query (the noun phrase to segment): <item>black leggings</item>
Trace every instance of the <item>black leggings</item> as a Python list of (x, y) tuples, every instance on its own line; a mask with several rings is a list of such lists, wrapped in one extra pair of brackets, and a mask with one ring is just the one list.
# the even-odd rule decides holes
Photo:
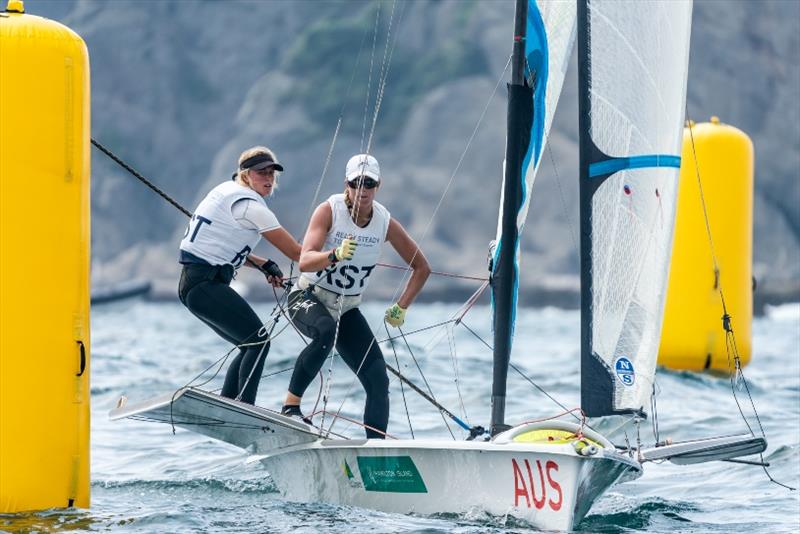
[[(244, 299), (229, 286), (233, 273), (232, 266), (215, 266), (199, 264), (184, 264), (179, 285), (179, 299), (192, 313), (209, 326), (224, 339), (236, 345), (263, 341), (267, 336), (262, 322)], [(239, 396), (241, 401), (254, 405), (262, 371), (269, 348), (269, 342), (242, 348), (229, 366), (221, 393), (223, 397), (234, 398)]]
[(366, 320), (357, 307), (343, 314), (339, 323), (339, 333), (336, 337), (336, 322), (325, 306), (309, 292), (299, 289), (289, 295), (289, 313), (299, 331), (311, 339), (310, 344), (300, 353), (290, 381), (289, 393), (301, 397), (322, 366), (331, 349), (335, 336), (337, 350), (350, 369), (355, 372), (366, 393), (366, 400), (363, 418), (364, 424), (377, 430), (366, 429), (366, 438), (384, 438), (389, 416), (388, 378), (384, 358)]

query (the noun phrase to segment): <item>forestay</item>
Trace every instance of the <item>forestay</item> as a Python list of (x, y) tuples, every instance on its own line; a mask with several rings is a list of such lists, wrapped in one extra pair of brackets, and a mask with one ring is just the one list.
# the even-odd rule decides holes
[(634, 413), (643, 415), (652, 391), (660, 333), (673, 230), (682, 138), (692, 5), (690, 1), (652, 2), (647, 1), (583, 0), (578, 8), (581, 164), (582, 371), (582, 407), (588, 416)]

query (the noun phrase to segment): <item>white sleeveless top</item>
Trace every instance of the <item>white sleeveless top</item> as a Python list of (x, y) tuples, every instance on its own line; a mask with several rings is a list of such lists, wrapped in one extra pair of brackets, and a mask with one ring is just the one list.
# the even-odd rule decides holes
[(252, 199), (268, 210), (263, 198), (251, 189), (232, 181), (228, 181), (217, 186), (200, 202), (191, 220), (179, 248), (214, 265), (232, 264), (235, 269), (243, 264), (248, 254), (254, 249), (262, 236), (256, 228), (244, 228), (234, 217), (231, 206), (240, 199)]
[(357, 226), (353, 221), (344, 200), (344, 194), (337, 194), (327, 198), (332, 212), (332, 221), (331, 228), (326, 237), (322, 250), (329, 251), (339, 246), (343, 240), (349, 236), (356, 241), (357, 246), (352, 259), (339, 262), (322, 271), (301, 273), (301, 277), (307, 282), (341, 295), (360, 295), (366, 288), (371, 274), (380, 257), (382, 245), (386, 239), (390, 218), (390, 212), (380, 203), (373, 201), (373, 212), (371, 221), (363, 228)]

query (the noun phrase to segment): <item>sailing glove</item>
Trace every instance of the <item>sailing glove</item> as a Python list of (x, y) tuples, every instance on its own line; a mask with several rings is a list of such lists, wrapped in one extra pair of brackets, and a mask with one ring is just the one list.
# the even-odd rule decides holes
[(283, 274), (278, 265), (278, 264), (271, 260), (267, 260), (266, 262), (262, 264), (260, 268), (263, 273), (268, 276), (272, 276), (280, 278), (283, 278)]
[(268, 282), (274, 287), (280, 287), (283, 282), (283, 274), (279, 267), (273, 260), (268, 260), (260, 266), (260, 270), (264, 273), (266, 277)]
[(356, 250), (357, 244), (353, 239), (345, 238), (339, 246), (335, 249), (334, 253), (338, 261), (347, 260), (351, 260)]
[(399, 306), (399, 304), (395, 303), (386, 310), (385, 315), (385, 321), (389, 324), (394, 327), (398, 327), (403, 326), (406, 312), (406, 309)]

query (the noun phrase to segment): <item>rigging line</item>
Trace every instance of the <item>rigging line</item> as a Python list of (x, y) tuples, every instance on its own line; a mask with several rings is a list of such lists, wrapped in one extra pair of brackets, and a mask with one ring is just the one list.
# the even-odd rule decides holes
[[(551, 145), (549, 141), (551, 130), (549, 129), (544, 135), (544, 147), (546, 147), (555, 176), (562, 208), (570, 233), (576, 255), (580, 257), (580, 251), (578, 245), (574, 226), (568, 210), (559, 174), (552, 151)], [(525, 57), (525, 66), (528, 72), (534, 72)], [(538, 174), (539, 167), (541, 164), (541, 158), (539, 164), (534, 170)], [(529, 195), (533, 195), (532, 186)], [(534, 80), (534, 89), (536, 82)], [(551, 128), (552, 126), (552, 118), (551, 120)]]
[(552, 151), (551, 145), (549, 142), (550, 133), (549, 132), (545, 139), (546, 146), (551, 163), (555, 176), (563, 211), (566, 218), (574, 248), (577, 256), (580, 257), (580, 252), (572, 219), (570, 216), (562, 186), (559, 174)]
[[(704, 195), (698, 159), (693, 134), (694, 124), (690, 116), (687, 103), (685, 108), (692, 150), (704, 219), (713, 264), (717, 282), (716, 287), (719, 293), (723, 312), (723, 327), (726, 332), (726, 350), (728, 358), (728, 371), (733, 371), (731, 379), (731, 386), (733, 395), (741, 415), (750, 431), (754, 435), (738, 401), (735, 390), (734, 376), (739, 376), (745, 385), (748, 395), (750, 395), (746, 380), (744, 375), (735, 341), (735, 336), (730, 322), (731, 318), (728, 312), (724, 296), (722, 281), (718, 274), (720, 271), (714, 247), (713, 238), (710, 226), (710, 221)], [(761, 431), (763, 437), (766, 437), (752, 397), (750, 396), (750, 402)], [(731, 352), (729, 347), (733, 346), (734, 369), (731, 369)]]
[(375, 53), (380, 14), (381, 6), (381, 2), (377, 2), (376, 17), (373, 32), (373, 37), (372, 50), (370, 58), (370, 64), (365, 102), (363, 119), (362, 120), (362, 130), (361, 137), (360, 152), (364, 153), (364, 143), (367, 119), (369, 110), (369, 105), (371, 89), (371, 84), (374, 62)]
[[(509, 366), (522, 376), (527, 381), (562, 409), (567, 411), (570, 409), (556, 399), (540, 386), (537, 384), (512, 362), (509, 362)], [(493, 350), (492, 346), (488, 344), (485, 340), (472, 329), (463, 321), (459, 322), (462, 325), (490, 350)], [(581, 419), (573, 414), (576, 419), (579, 420)]]
[[(723, 311), (723, 327), (726, 332), (726, 351), (728, 359), (728, 368), (731, 372), (731, 347), (733, 348), (734, 372), (731, 377), (731, 390), (738, 409), (751, 435), (755, 435), (752, 430), (744, 414), (736, 394), (734, 376), (740, 377), (750, 401), (753, 412), (758, 423), (762, 435), (766, 440), (766, 435), (762, 425), (744, 373), (742, 368), (733, 330), (730, 324), (731, 318), (727, 310), (719, 267), (715, 251), (708, 212), (705, 200), (693, 131), (694, 123), (691, 118), (688, 108), (688, 102), (686, 102), (685, 109), (692, 151), (706, 230), (717, 283), (716, 288), (719, 292), (721, 304)], [(792, 491), (797, 489), (782, 483), (773, 478), (766, 466), (762, 464), (762, 468), (770, 481)], [(763, 453), (759, 453), (762, 463), (764, 463)]]
[(660, 443), (660, 436), (658, 422), (657, 402), (656, 401), (657, 393), (657, 389), (655, 380), (654, 378), (653, 382), (651, 398), (650, 397), (651, 404), (652, 422), (652, 426), (654, 437), (655, 443)]
[[(509, 58), (484, 108), (463, 152), (455, 169), (452, 174), (444, 191), (423, 233), (422, 242), (425, 238), (446, 195), (480, 126), (488, 108), (511, 62), (511, 57), (509, 54)], [(383, 78), (379, 95), (373, 119), (373, 123), (370, 135), (370, 143), (367, 150), (369, 151), (383, 94), (386, 79), (392, 56), (396, 42), (395, 38), (385, 76)], [(395, 289), (392, 299), (394, 301), (396, 298), (401, 286), (409, 275), (408, 270), (401, 279)], [(376, 341), (373, 335), (372, 341), (367, 349), (358, 368), (356, 375), (361, 368), (372, 345)], [(344, 399), (349, 395), (355, 382), (355, 377), (351, 382)], [(409, 264), (413, 262), (419, 252), (419, 247), (415, 251)], [(337, 412), (338, 414), (343, 407), (345, 401), (343, 400)], [(336, 420), (335, 416), (329, 427), (329, 432)], [(399, 16), (401, 20), (404, 9), (404, 5)], [(395, 3), (393, 3), (392, 12), (392, 18), (394, 11)], [(391, 32), (391, 18), (390, 20), (389, 32)], [(387, 47), (389, 40), (389, 35), (387, 35)], [(383, 56), (386, 57), (386, 48)], [(338, 319), (337, 321), (337, 333), (338, 331)]]
[(356, 59), (351, 74), (340, 111), (333, 137), (329, 148), (322, 172), (313, 197), (308, 210), (306, 220), (310, 221), (311, 215), (316, 204), (327, 173), (334, 149), (343, 121), (344, 114), (349, 100), (349, 97), (357, 71), (368, 31), (368, 27), (366, 27), (363, 33)]
[[(420, 240), (420, 244), (424, 242), (443, 202), (456, 176), (484, 118), (501, 82), (504, 78), (510, 64), (512, 56), (510, 54), (507, 62), (495, 85), (493, 90), (488, 99), (471, 134), (463, 151), (437, 203), (429, 220), (424, 229)], [(410, 274), (406, 272), (396, 287), (391, 300), (395, 301), (402, 285)], [(418, 247), (409, 263), (413, 262), (419, 252), (420, 247)]]
[(246, 379), (245, 382), (239, 390), (234, 400), (241, 400), (242, 395), (250, 381), (263, 356), (264, 363), (266, 363), (266, 358), (265, 351), (270, 344), (269, 340), (274, 329), (277, 326), (279, 315), (274, 318), (273, 323), (269, 331), (266, 331), (266, 324), (259, 329), (258, 334), (260, 338), (262, 330), (267, 339), (263, 343)]
[[(333, 418), (328, 428), (328, 432), (331, 432), (336, 421), (344, 406), (344, 404), (353, 388), (359, 372), (360, 372), (372, 347), (377, 341), (374, 335), (372, 335), (372, 339), (365, 352), (358, 366), (354, 371), (354, 374), (339, 406), (335, 413)], [(330, 388), (330, 384), (328, 384), (328, 390), (324, 399), (325, 402), (324, 407), (327, 403), (327, 395)], [(335, 337), (338, 336), (339, 324), (339, 320), (337, 320), (336, 332)], [(341, 318), (341, 298), (340, 300), (340, 316)], [(329, 370), (332, 368), (333, 362), (331, 360), (331, 367)], [(325, 415), (323, 412), (323, 420)]]
[(104, 146), (93, 138), (91, 138), (91, 143), (106, 155), (134, 176), (172, 205), (187, 216), (192, 218), (192, 213), (187, 210), (177, 202), (130, 166)]
[[(274, 339), (273, 334), (281, 315), (282, 305), (282, 300), (286, 297), (288, 292), (286, 290), (279, 298), (274, 286), (271, 287), (276, 300), (276, 304), (270, 314), (272, 321), (271, 327), (267, 331), (267, 323), (264, 323), (257, 333), (258, 337), (262, 337), (262, 330), (263, 335), (266, 339), (262, 342), (262, 346), (244, 384), (241, 388), (235, 400), (240, 400), (243, 393), (252, 378), (253, 374), (263, 356), (264, 364), (268, 355), (268, 348), (272, 339)], [(283, 327), (275, 337), (284, 331), (287, 327)], [(266, 349), (267, 354), (263, 354)]]
[[(715, 274), (719, 272), (718, 264), (710, 226), (710, 221), (705, 200), (701, 177), (693, 133), (693, 122), (690, 117), (687, 102), (686, 107), (686, 113), (695, 169), (699, 190), (701, 203), (707, 235), (709, 242), (712, 260)], [(718, 286), (721, 290), (721, 279)], [(723, 305), (724, 307), (724, 298)]]
[[(755, 435), (741, 408), (738, 398), (735, 392), (734, 379), (734, 374), (740, 377), (743, 385), (747, 394), (762, 436), (762, 437), (767, 438), (759, 416), (754, 404), (748, 383), (743, 374), (733, 332), (731, 328), (726, 334), (726, 350), (728, 353), (728, 361), (729, 371), (731, 366), (730, 349), (732, 348), (737, 372), (731, 374), (731, 386), (734, 398), (740, 413), (751, 435)], [(762, 468), (770, 481), (791, 491), (795, 491), (796, 488), (780, 482), (773, 477), (767, 468), (769, 465), (764, 458), (763, 453), (759, 453)]]
[[(462, 275), (458, 274), (432, 270), (429, 274), (442, 276), (446, 277), (450, 277), (468, 280), (479, 281), (484, 282), (490, 280), (486, 277), (481, 277)], [(396, 265), (378, 262), (376, 265), (382, 267), (389, 268), (397, 270), (401, 270), (408, 271), (412, 269), (408, 266)]]
[[(399, 438), (364, 423), (339, 414), (328, 413), (328, 415), (332, 415), (335, 419), (337, 418), (342, 419), (356, 425), (383, 435), (384, 437), (396, 440), (400, 439)], [(340, 435), (328, 431), (327, 434), (332, 435), (338, 436)], [(311, 417), (312, 417), (317, 414), (312, 414)], [(323, 416), (325, 415), (323, 412)]]
[[(436, 324), (432, 325), (405, 333), (406, 336), (415, 334), (419, 333), (439, 327), (457, 321), (457, 319), (451, 319), (449, 320), (440, 322)], [(391, 342), (402, 337), (402, 335), (392, 336), (376, 341), (379, 343)]]
[[(405, 335), (399, 326), (398, 329), (409, 353), (425, 385), (432, 400), (441, 406), (436, 399), (431, 387), (426, 378), (409, 344)], [(456, 439), (445, 417), (445, 414), (440, 407), (440, 413), (445, 424), (454, 441)], [(462, 422), (451, 413), (448, 410), (448, 415), (461, 426), (469, 431), (469, 426)]]
[[(146, 178), (126, 163), (107, 148), (93, 138), (91, 138), (91, 143), (107, 156), (118, 164), (156, 193), (188, 217), (192, 218), (192, 213), (185, 208)], [(248, 257), (245, 261), (260, 271), (260, 267)]]
[[(394, 51), (399, 33), (397, 31), (390, 50), (389, 49), (389, 44), (393, 25), (393, 21), (396, 4), (396, 0), (392, 4), (388, 28), (383, 61), (381, 67), (381, 73), (379, 80), (378, 91), (376, 97), (376, 101), (369, 138), (367, 144), (366, 153), (370, 153), (371, 148), (378, 115), (381, 107)], [(405, 4), (403, 4), (398, 19), (398, 26), (400, 25), (405, 8)], [(388, 52), (388, 61), (387, 58), (387, 50)]]
[(747, 394), (760, 430), (763, 437), (766, 437), (765, 432), (758, 413), (755, 408), (754, 402), (749, 387), (749, 385), (744, 376), (742, 371), (741, 362), (736, 344), (735, 335), (734, 337), (732, 329), (730, 332), (730, 338), (735, 360), (738, 364), (738, 373), (742, 381), (742, 383)]
[[(746, 383), (743, 379), (743, 375), (740, 375), (741, 369), (738, 355), (734, 353), (733, 362), (731, 356), (732, 349), (731, 344), (732, 330), (729, 335), (726, 331), (726, 351), (731, 389), (733, 397), (739, 412), (747, 428), (751, 435), (755, 435), (748, 420), (744, 413), (736, 392), (736, 383), (740, 377), (746, 385)], [(761, 428), (762, 436), (764, 435), (763, 428)], [(749, 388), (747, 391), (749, 396)]]
[[(235, 344), (228, 352), (204, 369), (183, 386), (181, 387), (199, 387), (208, 383), (219, 374), (225, 362), (232, 352), (237, 349), (241, 350), (247, 347), (262, 345), (264, 345), (276, 336), (271, 336), (271, 331), (265, 340), (251, 343), (247, 343)], [(193, 386), (191, 385), (209, 370), (217, 364), (218, 362), (220, 365), (216, 372), (209, 378), (203, 382), (202, 382)], [(249, 337), (265, 328), (266, 324), (265, 322), (259, 329), (251, 333)], [(274, 318), (275, 310), (274, 308), (270, 316)], [(286, 327), (280, 331), (282, 332)]]
[(465, 430), (472, 431), (476, 428), (475, 427), (471, 428), (468, 424), (461, 420), (450, 411), (429, 395), (413, 382), (408, 379), (391, 366), (387, 365), (387, 369), (398, 378), (401, 383), (405, 382), (410, 388), (434, 406), (443, 416), (445, 415), (449, 417), (461, 427)]
[(463, 415), (465, 420), (469, 421), (469, 419), (465, 406), (460, 386), (460, 379), (458, 365), (458, 361), (454, 335), (453, 328), (451, 327), (446, 327), (450, 352), (454, 373), (454, 379), (461, 409)]
[[(325, 392), (323, 396), (323, 402), (322, 419), (320, 423), (320, 430), (324, 429), (324, 422), (327, 411), (327, 405), (332, 382), (332, 375), (341, 321), (344, 297), (344, 287), (337, 298), (338, 304), (335, 331), (331, 351), (331, 357), (328, 369), (327, 377), (325, 383)], [(376, 339), (372, 335), (372, 341), (368, 347), (357, 370), (355, 371), (348, 393), (351, 389), (372, 346)], [(335, 416), (328, 429), (328, 433), (332, 433), (332, 427), (336, 420)], [(339, 409), (340, 411), (344, 402), (343, 400)]]
[[(392, 42), (391, 52), (387, 61), (387, 53), (391, 39), (391, 31), (393, 23), (396, 1), (393, 3), (387, 33), (378, 91), (374, 113), (366, 153), (369, 153), (378, 115), (382, 101), (387, 77), (397, 39)], [(323, 425), (327, 406), (327, 402), (330, 389), (330, 383), (332, 375), (333, 360), (332, 359), (328, 374), (328, 382), (323, 400)], [(339, 311), (336, 323), (336, 332), (334, 340), (334, 351), (338, 334), (342, 311), (344, 287), (339, 297)], [(371, 62), (369, 79), (371, 80), (375, 46), (380, 10), (380, 3), (376, 16), (376, 23), (373, 42), (373, 50)], [(360, 371), (373, 344), (376, 340), (374, 335), (356, 371), (356, 377)], [(360, 206), (356, 203), (355, 209), (351, 210), (351, 215), (357, 224)], [(355, 381), (354, 377), (345, 397), (349, 394)], [(335, 416), (329, 427), (330, 432), (336, 420)], [(370, 91), (368, 83), (367, 98), (368, 104)], [(360, 194), (363, 184), (361, 184), (356, 192)], [(362, 125), (362, 153), (364, 131)], [(365, 121), (368, 109), (365, 103)], [(340, 406), (339, 411), (343, 408), (344, 400)], [(401, 11), (400, 20), (402, 20), (403, 7)]]
[[(405, 392), (404, 384), (402, 380), (399, 380), (405, 410), (412, 439), (415, 439), (414, 433), (407, 402)], [(397, 369), (400, 369), (399, 357), (398, 357), (396, 349), (393, 342), (390, 342), (390, 345), (395, 358)], [(389, 334), (388, 327), (384, 322), (384, 327), (387, 333), (387, 337)]]

